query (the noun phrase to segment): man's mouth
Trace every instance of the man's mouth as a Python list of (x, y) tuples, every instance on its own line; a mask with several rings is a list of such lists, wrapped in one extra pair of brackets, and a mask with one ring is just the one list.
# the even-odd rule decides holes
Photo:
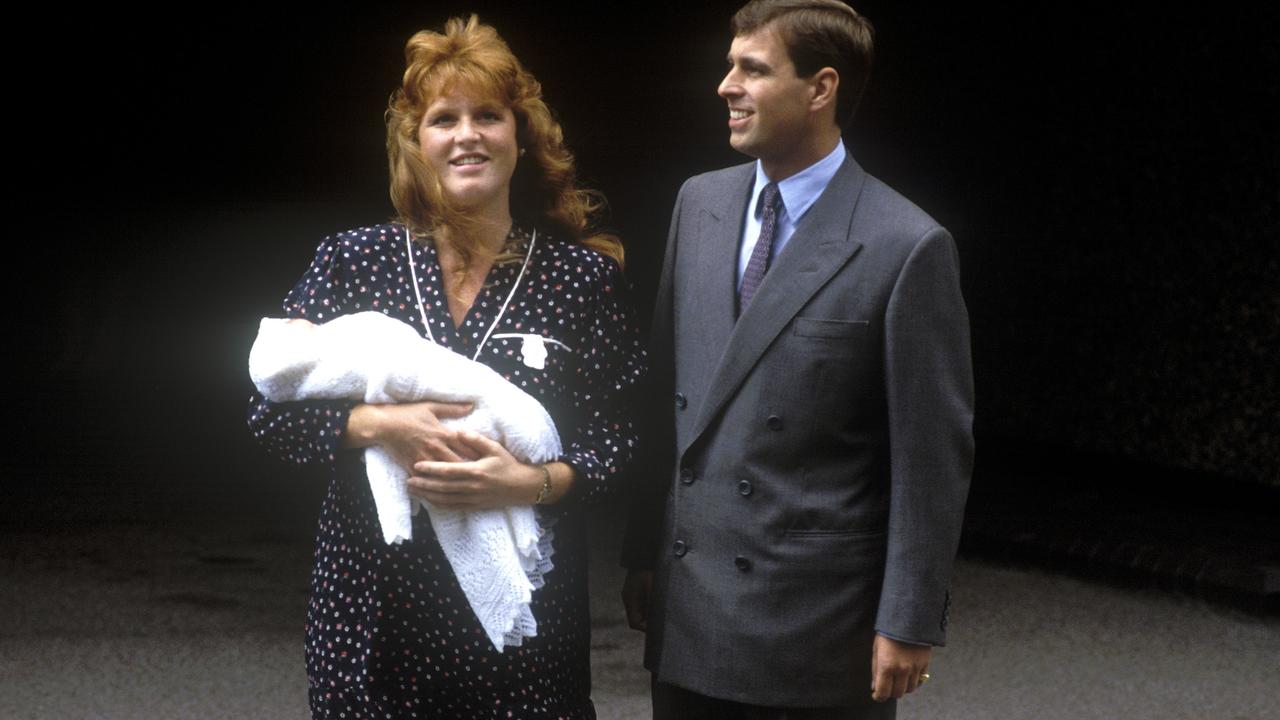
[(729, 113), (731, 120), (742, 120), (752, 116), (755, 112), (748, 110), (730, 108)]

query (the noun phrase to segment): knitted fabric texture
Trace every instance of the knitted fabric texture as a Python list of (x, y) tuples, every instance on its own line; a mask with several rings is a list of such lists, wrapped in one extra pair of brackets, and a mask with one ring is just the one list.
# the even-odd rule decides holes
[[(522, 462), (541, 463), (555, 460), (563, 450), (553, 421), (541, 404), (491, 369), (419, 336), (412, 327), (374, 311), (342, 316), (318, 326), (305, 321), (263, 318), (249, 358), (250, 377), (261, 394), (272, 402), (329, 399), (350, 399), (370, 403), (432, 401), (473, 403), (473, 410), (462, 418), (441, 420), (446, 427), (471, 430), (497, 441)], [(532, 506), (465, 512), (438, 508), (409, 495), (406, 482), (410, 474), (379, 446), (364, 449), (365, 467), (384, 537), (389, 544), (412, 540), (412, 516), (425, 506), (432, 527), (468, 601), (496, 649), (521, 644), (523, 638), (536, 636), (537, 625), (530, 608), (532, 591), (542, 586), (542, 574), (551, 569), (551, 528), (541, 528)]]

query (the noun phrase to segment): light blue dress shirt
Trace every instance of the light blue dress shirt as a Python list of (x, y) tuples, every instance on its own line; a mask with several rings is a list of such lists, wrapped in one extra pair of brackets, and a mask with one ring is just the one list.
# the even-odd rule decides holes
[[(796, 174), (781, 181), (778, 185), (783, 207), (779, 209), (776, 232), (771, 258), (771, 265), (794, 232), (796, 225), (821, 194), (836, 173), (846, 157), (846, 151), (842, 142), (838, 142), (836, 146), (827, 156)], [(761, 164), (757, 160), (754, 184), (747, 208), (743, 234), (740, 243), (737, 271), (737, 286), (740, 287), (749, 260), (760, 233), (762, 209), (759, 202), (759, 197), (764, 187), (771, 181), (765, 174)]]

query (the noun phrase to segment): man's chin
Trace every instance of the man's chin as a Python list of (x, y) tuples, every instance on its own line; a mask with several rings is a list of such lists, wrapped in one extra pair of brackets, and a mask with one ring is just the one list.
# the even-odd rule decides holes
[(753, 158), (758, 157), (754, 149), (754, 145), (750, 140), (742, 135), (730, 132), (729, 144), (733, 149), (743, 154)]

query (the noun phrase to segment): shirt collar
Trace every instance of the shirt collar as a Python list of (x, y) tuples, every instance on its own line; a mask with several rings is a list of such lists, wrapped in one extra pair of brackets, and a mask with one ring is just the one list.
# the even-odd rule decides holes
[[(834, 176), (845, 159), (847, 153), (841, 140), (829, 154), (810, 166), (778, 183), (778, 187), (786, 213), (792, 223), (797, 223), (818, 198)], [(755, 182), (751, 206), (756, 217), (760, 217), (759, 196), (765, 185), (772, 181), (765, 174), (761, 163), (757, 160), (755, 168)]]

